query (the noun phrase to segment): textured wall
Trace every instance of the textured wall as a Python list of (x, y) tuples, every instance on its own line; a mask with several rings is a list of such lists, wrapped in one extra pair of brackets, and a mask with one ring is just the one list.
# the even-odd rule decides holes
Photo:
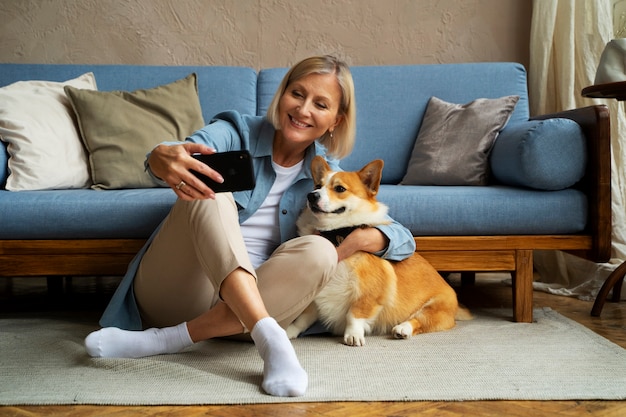
[(82, 63), (242, 65), (254, 67), (285, 66), (311, 54), (331, 52), (340, 54), (354, 65), (464, 62), (487, 61), (517, 61), (527, 66), (531, 11), (531, 0), (214, 0), (0, 0), (0, 62), (33, 63)]

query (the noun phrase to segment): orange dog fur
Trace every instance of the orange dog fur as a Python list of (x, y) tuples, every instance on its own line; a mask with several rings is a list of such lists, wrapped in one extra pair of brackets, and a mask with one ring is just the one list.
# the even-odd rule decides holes
[[(358, 252), (338, 264), (336, 274), (317, 296), (315, 300), (287, 329), (288, 337), (295, 338), (319, 318), (335, 335), (344, 335), (344, 343), (351, 346), (364, 346), (366, 334), (390, 334), (397, 338), (405, 339), (417, 334), (447, 330), (455, 326), (455, 320), (468, 320), (472, 318), (468, 310), (459, 306), (455, 292), (434, 268), (417, 253), (400, 262), (389, 261), (367, 252)], [(374, 226), (388, 223), (387, 207), (376, 200), (382, 174), (383, 160), (374, 160), (357, 172), (333, 172), (322, 157), (317, 156), (311, 165), (315, 188), (308, 196), (308, 204), (296, 223), (301, 235), (321, 233), (352, 227)]]

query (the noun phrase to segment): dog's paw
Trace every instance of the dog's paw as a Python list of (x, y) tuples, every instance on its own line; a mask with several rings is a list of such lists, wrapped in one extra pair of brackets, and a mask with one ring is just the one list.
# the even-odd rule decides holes
[(355, 346), (360, 347), (365, 345), (365, 337), (361, 335), (358, 335), (344, 334), (344, 344), (348, 345), (349, 346)]
[(358, 326), (348, 326), (344, 333), (344, 343), (349, 346), (365, 346), (365, 333), (364, 329)]
[(403, 322), (403, 323), (396, 325), (392, 330), (392, 334), (394, 338), (399, 339), (407, 339), (411, 337), (413, 333), (413, 328), (411, 324), (407, 322)]
[(369, 327), (367, 320), (363, 319), (356, 319), (350, 315), (347, 319), (346, 327), (344, 331), (344, 343), (349, 346), (365, 346), (365, 335), (366, 331)]

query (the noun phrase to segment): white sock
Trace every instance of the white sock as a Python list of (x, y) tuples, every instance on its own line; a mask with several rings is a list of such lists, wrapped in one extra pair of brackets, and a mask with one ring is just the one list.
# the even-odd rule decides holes
[(299, 362), (292, 345), (286, 333), (273, 318), (269, 317), (257, 321), (250, 334), (264, 362), (264, 377), (262, 387), (268, 394), (278, 396), (303, 396), (308, 386), (308, 375)]
[(157, 329), (153, 328), (142, 331), (130, 331), (112, 327), (107, 327), (91, 333), (85, 338), (85, 346), (89, 355), (93, 357), (120, 358), (136, 358), (155, 355), (176, 353), (193, 344), (187, 329), (186, 323), (182, 323), (176, 326)]

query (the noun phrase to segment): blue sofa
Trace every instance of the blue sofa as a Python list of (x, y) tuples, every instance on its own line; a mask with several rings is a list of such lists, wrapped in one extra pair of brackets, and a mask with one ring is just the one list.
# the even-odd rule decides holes
[[(516, 63), (472, 63), (462, 64), (352, 67), (357, 99), (357, 143), (353, 153), (341, 164), (345, 170), (357, 169), (374, 158), (386, 161), (379, 198), (390, 207), (390, 214), (414, 233), (418, 251), (440, 271), (461, 273), (470, 278), (478, 271), (511, 271), (513, 278), (514, 320), (532, 322), (532, 254), (535, 249), (565, 250), (600, 263), (610, 258), (611, 212), (609, 122), (606, 106), (593, 106), (530, 119), (525, 69)], [(175, 198), (173, 191), (164, 188), (105, 190), (82, 189), (14, 192), (5, 190), (8, 154), (4, 148), (0, 150), (0, 276), (50, 276), (121, 275), (132, 257), (167, 213)], [(490, 154), (491, 181), (485, 186), (424, 186), (401, 185), (428, 101), (433, 96), (459, 105), (480, 98), (495, 98), (514, 94), (520, 98), (505, 128), (501, 131)], [(90, 71), (94, 73), (99, 90), (134, 90), (154, 87), (196, 73), (203, 116), (206, 121), (220, 111), (231, 109), (250, 114), (264, 114), (286, 68), (256, 70), (241, 67), (102, 65), (0, 64), (0, 87), (21, 80), (65, 81)], [(573, 184), (558, 184), (573, 171), (582, 173)]]

